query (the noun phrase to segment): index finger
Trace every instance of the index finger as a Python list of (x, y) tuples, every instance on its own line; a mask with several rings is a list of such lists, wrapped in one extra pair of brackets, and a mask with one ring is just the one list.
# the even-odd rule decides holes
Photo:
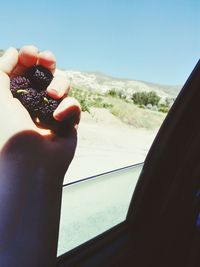
[(47, 50), (40, 52), (38, 56), (37, 65), (41, 65), (49, 70), (53, 73), (55, 72), (56, 64), (56, 59), (54, 55), (51, 51)]
[(13, 72), (14, 75), (23, 75), (25, 71), (27, 68), (32, 66), (36, 64), (38, 55), (38, 51), (37, 47), (36, 47), (32, 45), (27, 45), (23, 47), (22, 47), (19, 52), (19, 58), (18, 63), (16, 67)]

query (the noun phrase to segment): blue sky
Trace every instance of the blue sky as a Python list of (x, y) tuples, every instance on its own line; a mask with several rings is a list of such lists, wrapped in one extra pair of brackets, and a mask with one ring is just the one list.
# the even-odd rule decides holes
[(1, 34), (0, 47), (4, 49), (10, 46), (20, 47), (26, 44), (35, 44), (40, 50), (49, 49), (55, 53), (58, 67), (69, 69), (88, 71), (99, 71), (117, 77), (128, 78), (166, 84), (183, 84), (199, 58), (200, 52), (200, 0), (194, 0), (145, 0), (69, 0), (47, 1), (37, 0), (31, 1), (20, 0), (16, 1), (1, 1), (0, 30)]

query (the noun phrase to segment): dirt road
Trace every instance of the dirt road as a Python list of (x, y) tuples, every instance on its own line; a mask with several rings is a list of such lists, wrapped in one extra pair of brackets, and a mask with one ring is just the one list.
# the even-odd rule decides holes
[(94, 109), (91, 114), (85, 113), (82, 116), (81, 122), (79, 126), (78, 135), (78, 143), (76, 153), (73, 161), (65, 177), (64, 183), (66, 183), (83, 178), (122, 167), (138, 163), (143, 162), (152, 143), (157, 133), (157, 130), (138, 129), (124, 124), (106, 110)]

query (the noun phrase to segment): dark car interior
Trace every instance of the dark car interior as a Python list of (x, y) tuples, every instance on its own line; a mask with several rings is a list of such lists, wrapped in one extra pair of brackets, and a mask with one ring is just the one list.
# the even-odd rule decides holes
[(58, 267), (154, 267), (193, 267), (200, 266), (200, 152), (200, 60), (189, 77), (175, 101), (160, 129), (145, 160), (143, 168), (133, 194), (126, 220), (114, 227), (94, 238), (64, 254), (58, 257), (57, 262)]

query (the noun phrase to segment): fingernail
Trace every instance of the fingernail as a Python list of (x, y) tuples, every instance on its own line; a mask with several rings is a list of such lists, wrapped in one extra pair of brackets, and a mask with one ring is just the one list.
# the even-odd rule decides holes
[(58, 91), (54, 89), (50, 88), (48, 88), (48, 92), (55, 94), (58, 94)]

